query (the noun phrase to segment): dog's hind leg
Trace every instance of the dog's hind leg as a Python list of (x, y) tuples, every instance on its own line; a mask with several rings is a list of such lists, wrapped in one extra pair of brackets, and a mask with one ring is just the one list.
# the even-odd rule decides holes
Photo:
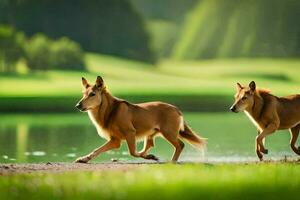
[(296, 154), (300, 155), (300, 147), (296, 147), (296, 144), (295, 146), (298, 137), (300, 128), (300, 124), (298, 124), (298, 125), (290, 129), (291, 138), (290, 143), (290, 145), (292, 149)]
[(157, 158), (155, 156), (151, 155), (144, 155), (136, 150), (136, 140), (135, 131), (126, 131), (126, 133), (124, 134), (128, 147), (130, 155), (134, 156), (135, 157), (141, 157), (145, 159), (152, 159), (157, 160)]
[(142, 157), (141, 154), (136, 151), (136, 144), (135, 131), (131, 130), (133, 131), (126, 131), (126, 133), (124, 133), (125, 139), (127, 143), (128, 148), (130, 155), (134, 156), (135, 157)]
[(85, 156), (79, 158), (74, 161), (77, 163), (86, 163), (97, 156), (101, 153), (114, 149), (119, 148), (121, 144), (121, 140), (117, 139), (112, 139), (106, 143), (102, 146), (96, 149), (89, 154)]
[(154, 146), (154, 140), (153, 136), (155, 135), (151, 135), (147, 137), (144, 140), (144, 147), (142, 151), (140, 152), (139, 152), (142, 157), (146, 159), (158, 160), (159, 159), (155, 156), (151, 154), (147, 154), (150, 148)]
[(167, 140), (168, 141), (175, 147), (175, 150), (173, 154), (172, 161), (173, 162), (177, 162), (178, 159), (184, 147), (184, 143), (177, 137), (179, 135), (175, 134), (165, 134), (167, 133), (162, 131), (162, 134)]

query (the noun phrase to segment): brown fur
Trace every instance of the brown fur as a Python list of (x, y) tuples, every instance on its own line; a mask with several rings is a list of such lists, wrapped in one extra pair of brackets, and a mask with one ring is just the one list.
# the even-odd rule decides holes
[[(186, 140), (197, 147), (201, 147), (205, 144), (205, 140), (192, 131), (183, 120), (182, 113), (175, 106), (161, 102), (151, 102), (136, 104), (132, 104), (124, 100), (119, 99), (111, 95), (105, 86), (101, 77), (97, 77), (96, 84), (91, 87), (83, 77), (82, 82), (84, 88), (83, 97), (76, 106), (76, 107), (82, 111), (87, 111), (100, 136), (108, 140), (108, 142), (101, 147), (98, 148), (88, 155), (77, 159), (76, 162), (87, 162), (101, 153), (119, 147), (122, 140), (126, 140), (129, 151), (132, 156), (158, 160), (154, 155), (148, 154), (149, 149), (154, 146), (154, 137), (159, 134), (160, 134), (174, 146), (175, 150), (172, 161), (177, 161), (184, 146), (184, 143), (179, 139), (181, 138)], [(144, 149), (140, 152), (136, 152), (136, 140), (144, 138)]]
[(263, 140), (266, 136), (272, 134), (277, 130), (284, 129), (289, 129), (291, 134), (291, 139), (290, 144), (292, 149), (296, 154), (300, 155), (300, 148), (295, 146), (297, 138), (299, 134), (300, 124), (300, 96), (299, 94), (282, 97), (278, 97), (271, 94), (269, 90), (261, 89), (256, 89), (255, 82), (251, 82), (248, 87), (237, 84), (237, 92), (235, 96), (235, 101), (231, 108), (231, 110), (235, 112), (244, 111), (255, 125), (259, 132), (258, 136), (256, 138), (256, 149), (257, 155), (262, 161), (263, 155), (262, 153), (268, 153), (268, 150), (264, 148)]

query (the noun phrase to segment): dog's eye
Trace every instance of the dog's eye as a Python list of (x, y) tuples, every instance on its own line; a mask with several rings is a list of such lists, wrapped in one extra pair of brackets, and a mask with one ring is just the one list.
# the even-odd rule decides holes
[(242, 100), (246, 100), (248, 98), (244, 96), (243, 98), (242, 96)]
[(92, 91), (89, 95), (89, 97), (95, 96), (95, 93), (93, 92)]

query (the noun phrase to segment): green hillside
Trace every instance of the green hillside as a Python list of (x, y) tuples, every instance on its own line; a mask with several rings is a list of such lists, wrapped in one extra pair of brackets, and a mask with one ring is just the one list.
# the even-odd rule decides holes
[(143, 16), (149, 35), (150, 43), (151, 47), (159, 58), (164, 57), (162, 58), (170, 57), (170, 55), (178, 38), (183, 23), (186, 15), (197, 2), (199, 0), (184, 0), (186, 1), (178, 0), (131, 0), (133, 5), (139, 13)]
[(74, 111), (73, 106), (81, 96), (81, 76), (85, 76), (89, 81), (94, 82), (97, 75), (102, 75), (111, 92), (115, 95), (133, 102), (158, 101), (158, 100), (168, 102), (176, 105), (185, 110), (194, 111), (223, 111), (227, 110), (233, 100), (233, 95), (235, 92), (235, 83), (239, 81), (244, 84), (248, 83), (252, 80), (256, 81), (258, 86), (272, 89), (274, 94), (281, 95), (300, 92), (300, 83), (298, 75), (300, 72), (299, 63), (299, 59), (233, 59), (198, 61), (183, 61), (177, 62), (170, 60), (164, 60), (155, 66), (141, 62), (96, 54), (88, 54), (86, 57), (87, 71), (70, 71), (50, 70), (46, 72), (42, 71), (37, 71), (34, 73), (26, 73), (26, 67), (19, 63), (18, 70), (20, 71), (18, 75), (8, 74), (0, 74), (0, 111), (6, 112), (15, 111), (67, 111)]
[(299, 59), (221, 59), (202, 61), (180, 61), (164, 60), (155, 66), (141, 62), (109, 56), (90, 53), (86, 55), (87, 71), (63, 71), (61, 70), (37, 71), (33, 73), (27, 72), (24, 66), (20, 63), (18, 67), (20, 74), (0, 74), (0, 97), (11, 96), (11, 97), (18, 96), (76, 96), (81, 95), (81, 76), (85, 76), (88, 80), (93, 81), (97, 75), (103, 76), (111, 92), (117, 95), (127, 95), (142, 94), (152, 95), (156, 94), (171, 95), (198, 95), (221, 94), (232, 96), (235, 91), (235, 82), (240, 81), (246, 84), (252, 80), (256, 80), (258, 85), (276, 90), (276, 94), (283, 94), (299, 92), (300, 82), (298, 75), (300, 72), (299, 63)]
[(187, 12), (196, 4), (198, 0), (163, 0), (130, 0), (132, 3), (141, 14), (148, 20), (164, 20), (174, 22), (179, 22), (183, 21), (184, 18), (186, 13)]
[(238, 0), (200, 0), (186, 18), (185, 23), (180, 36), (172, 52), (172, 57), (178, 59), (222, 58), (223, 57), (296, 57), (300, 55), (300, 27), (296, 19), (300, 19), (300, 1), (294, 0)]

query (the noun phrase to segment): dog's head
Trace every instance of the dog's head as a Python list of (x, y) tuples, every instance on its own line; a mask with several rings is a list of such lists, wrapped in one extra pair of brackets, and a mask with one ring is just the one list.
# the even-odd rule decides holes
[(96, 81), (94, 85), (90, 85), (84, 77), (82, 77), (83, 95), (82, 99), (77, 103), (75, 107), (81, 111), (83, 111), (84, 112), (94, 108), (100, 105), (102, 101), (102, 92), (105, 88), (103, 79), (99, 76), (98, 75)]
[(252, 107), (254, 103), (254, 94), (256, 89), (256, 85), (254, 81), (251, 81), (248, 86), (243, 86), (239, 83), (237, 83), (236, 88), (237, 91), (235, 95), (235, 100), (233, 104), (230, 108), (231, 111), (236, 113)]

